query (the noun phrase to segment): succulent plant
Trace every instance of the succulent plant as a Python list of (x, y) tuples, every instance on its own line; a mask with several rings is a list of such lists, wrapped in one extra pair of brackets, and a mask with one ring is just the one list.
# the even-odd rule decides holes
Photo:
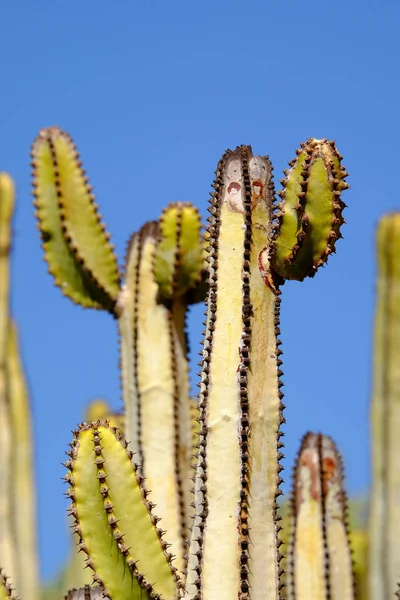
[[(370, 535), (358, 528), (351, 539), (356, 549), (356, 565), (352, 560), (342, 462), (332, 439), (310, 432), (304, 437), (295, 465), (291, 502), (285, 512), (285, 535), (279, 509), (283, 411), (281, 344), (279, 326), (281, 289), (286, 280), (311, 278), (335, 250), (343, 222), (341, 192), (348, 187), (342, 158), (332, 141), (311, 139), (301, 145), (283, 178), (280, 202), (276, 201), (269, 157), (254, 156), (249, 145), (226, 151), (217, 167), (205, 234), (197, 211), (190, 203), (174, 202), (165, 209), (159, 220), (147, 223), (129, 239), (124, 266), (121, 270), (72, 139), (58, 127), (42, 129), (32, 148), (36, 213), (48, 268), (63, 293), (82, 307), (108, 311), (117, 322), (120, 338), (123, 414), (114, 414), (103, 401), (93, 401), (82, 424), (76, 429), (66, 463), (70, 514), (81, 552), (94, 573), (93, 587), (73, 575), (76, 565), (72, 560), (61, 581), (71, 587), (65, 600), (96, 600), (105, 596), (115, 600), (156, 599), (217, 600), (353, 600), (364, 584), (366, 547), (370, 553), (371, 599), (387, 598), (396, 586), (396, 508), (395, 443), (396, 369), (396, 289), (397, 216), (383, 221), (379, 230), (381, 270), (376, 332), (377, 354), (373, 410), (375, 472)], [(198, 399), (190, 398), (186, 317), (188, 306), (207, 297)], [(22, 532), (0, 539), (0, 564), (4, 562), (1, 541), (7, 540), (16, 564), (21, 560)], [(24, 470), (23, 448), (31, 441), (25, 424), (19, 434), (21, 474)], [(1, 441), (9, 457), (0, 466), (10, 481), (10, 441), (4, 435)], [(12, 597), (3, 573), (0, 577), (0, 597)], [(19, 361), (9, 359), (8, 373), (15, 374)], [(29, 423), (26, 401), (19, 409)], [(33, 595), (16, 585), (23, 599)], [(13, 333), (8, 346), (15, 349)], [(62, 597), (58, 591), (47, 598)]]

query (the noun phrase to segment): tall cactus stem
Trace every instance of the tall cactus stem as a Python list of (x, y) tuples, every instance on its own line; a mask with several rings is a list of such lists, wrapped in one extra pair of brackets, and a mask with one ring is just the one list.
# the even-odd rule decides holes
[(27, 388), (20, 356), (17, 329), (15, 323), (11, 321), (10, 326), (8, 348), (7, 367), (10, 414), (10, 420), (13, 444), (12, 459), (12, 479), (13, 526), (17, 553), (16, 560), (18, 593), (22, 599), (27, 598), (34, 600), (39, 599), (39, 572), (36, 529), (36, 492), (34, 482), (33, 455), (33, 443), (31, 425), (31, 413), (29, 404)]
[(168, 531), (171, 550), (175, 557), (175, 566), (183, 572), (185, 565), (185, 541), (188, 535), (189, 507), (186, 490), (190, 489), (191, 461), (191, 430), (188, 367), (185, 347), (182, 335), (184, 328), (184, 314), (178, 300), (165, 302), (160, 301), (158, 287), (153, 274), (155, 250), (159, 235), (158, 223), (153, 222), (145, 225), (130, 241), (127, 253), (125, 279), (118, 303), (121, 353), (122, 382), (125, 411), (125, 433), (150, 490), (164, 529)]
[(209, 293), (207, 307), (200, 395), (200, 428), (198, 461), (195, 483), (195, 520), (190, 543), (186, 599), (210, 600), (216, 597), (222, 600), (238, 597), (242, 600), (280, 599), (280, 560), (276, 498), (280, 493), (280, 427), (282, 420), (280, 365), (277, 336), (279, 321), (279, 292), (274, 284), (264, 251), (271, 234), (273, 192), (271, 166), (267, 158), (253, 157), (250, 147), (242, 146), (234, 152), (228, 151), (218, 165), (210, 209)]
[(7, 173), (0, 173), (0, 564), (16, 584), (17, 578), (17, 570), (13, 529), (11, 483), (12, 471), (11, 467), (12, 461), (12, 441), (11, 418), (8, 394), (7, 359), (7, 347), (9, 328), (10, 263), (11, 233), (11, 223), (15, 202), (15, 192), (13, 180)]
[(391, 597), (396, 587), (400, 571), (400, 473), (398, 461), (400, 449), (400, 343), (400, 212), (383, 216), (377, 228), (377, 247), (378, 269), (374, 343), (373, 391), (371, 406), (372, 452), (372, 486), (370, 510), (369, 539), (369, 568), (368, 572), (370, 593), (373, 600), (385, 600)]

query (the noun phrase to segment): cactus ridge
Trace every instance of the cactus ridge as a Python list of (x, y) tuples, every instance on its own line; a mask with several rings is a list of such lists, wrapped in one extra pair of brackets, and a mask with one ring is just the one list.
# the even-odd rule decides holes
[(291, 521), (288, 549), (286, 594), (287, 600), (321, 596), (328, 600), (353, 600), (356, 596), (356, 585), (352, 555), (349, 544), (348, 514), (347, 501), (343, 485), (343, 463), (334, 443), (329, 437), (309, 432), (303, 437), (293, 472), (293, 490), (290, 502)]
[[(94, 546), (95, 542), (88, 523), (89, 517), (84, 511), (89, 509), (89, 505), (85, 507), (90, 492), (89, 488), (85, 489), (86, 483), (76, 471), (78, 460), (82, 470), (82, 462), (95, 461), (98, 484), (98, 497), (101, 501), (108, 525), (110, 538), (117, 546), (124, 565), (140, 586), (151, 598), (175, 598), (175, 585), (178, 590), (181, 585), (176, 568), (171, 565), (172, 555), (167, 551), (168, 545), (163, 538), (163, 531), (156, 526), (159, 520), (152, 512), (154, 505), (148, 499), (148, 492), (144, 486), (144, 479), (133, 462), (133, 454), (129, 449), (122, 433), (114, 428), (110, 428), (107, 422), (99, 422), (89, 424), (83, 423), (75, 433), (72, 445), (71, 460), (66, 463), (68, 471), (65, 479), (72, 486), (68, 494), (74, 502), (69, 512), (75, 517), (75, 531), (80, 538), (81, 549), (88, 555), (87, 565), (96, 571), (95, 580), (103, 585), (106, 593), (114, 599), (122, 598), (102, 573), (103, 565), (95, 564), (100, 560), (99, 553)], [(89, 433), (93, 442), (93, 451), (89, 457), (80, 454), (87, 451), (88, 443), (82, 436)], [(124, 502), (128, 504), (134, 522), (129, 522)], [(145, 574), (138, 569), (138, 557)], [(140, 509), (137, 489), (141, 500), (142, 507)], [(99, 526), (95, 529), (100, 537)], [(123, 451), (118, 450), (118, 443)], [(124, 487), (121, 491), (122, 480)], [(133, 582), (128, 584), (130, 588)]]
[(346, 205), (340, 198), (341, 192), (349, 187), (345, 180), (348, 174), (341, 164), (342, 157), (337, 150), (334, 142), (326, 139), (318, 140), (311, 138), (296, 151), (298, 157), (289, 163), (290, 169), (284, 172), (285, 178), (281, 181), (283, 188), (279, 194), (282, 200), (275, 206), (274, 219), (274, 239), (271, 249), (273, 267), (283, 278), (303, 280), (306, 276), (313, 277), (318, 269), (326, 263), (330, 254), (334, 253), (337, 240), (342, 237), (339, 229), (344, 222), (342, 212)]
[(113, 314), (115, 301), (119, 290), (119, 274), (116, 257), (96, 204), (78, 153), (70, 136), (58, 127), (49, 127), (41, 130), (32, 147), (31, 153), (33, 172), (33, 194), (35, 198), (36, 216), (42, 239), (42, 247), (50, 272), (65, 295), (82, 306), (108, 310)]

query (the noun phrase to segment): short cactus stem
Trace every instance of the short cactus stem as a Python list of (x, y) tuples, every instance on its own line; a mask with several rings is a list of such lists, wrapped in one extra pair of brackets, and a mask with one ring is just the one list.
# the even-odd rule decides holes
[(332, 440), (320, 434), (309, 433), (304, 436), (294, 471), (293, 491), (291, 507), (290, 537), (287, 556), (286, 600), (355, 600), (355, 581), (347, 528), (347, 511), (346, 498), (343, 486), (343, 474), (342, 461)]
[(273, 194), (271, 167), (268, 158), (253, 157), (250, 147), (243, 146), (232, 152), (228, 151), (219, 163), (211, 201), (209, 235), (209, 284), (200, 394), (200, 427), (198, 460), (195, 484), (195, 520), (190, 543), (186, 599), (229, 600), (233, 598), (280, 599), (280, 561), (276, 499), (279, 494), (280, 424), (282, 420), (281, 409), (279, 343), (276, 337), (279, 320), (279, 295), (265, 261), (261, 256), (270, 234)]
[(375, 315), (373, 389), (371, 406), (372, 450), (372, 490), (370, 506), (369, 540), (369, 568), (368, 573), (370, 594), (373, 600), (385, 600), (392, 597), (398, 581), (400, 570), (400, 473), (398, 459), (400, 451), (400, 322), (400, 212), (384, 216), (378, 225), (377, 234), (377, 254), (378, 262), (376, 311)]

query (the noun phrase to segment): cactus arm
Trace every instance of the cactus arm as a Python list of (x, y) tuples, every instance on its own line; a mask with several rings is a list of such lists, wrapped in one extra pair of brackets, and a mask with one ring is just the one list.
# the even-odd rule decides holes
[(33, 446), (31, 426), (31, 417), (27, 389), (19, 352), (16, 324), (12, 322), (10, 326), (7, 363), (8, 385), (10, 408), (10, 420), (13, 443), (12, 473), (13, 481), (12, 491), (13, 499), (13, 521), (16, 547), (17, 551), (17, 576), (18, 592), (21, 598), (37, 599), (39, 592), (37, 547), (36, 534), (36, 510), (34, 478), (32, 460), (32, 450)]
[(200, 242), (201, 234), (201, 220), (197, 209), (189, 203), (175, 202), (165, 208), (160, 218), (160, 228), (161, 238), (158, 244), (154, 264), (154, 272), (159, 288), (161, 296), (166, 299), (183, 295), (200, 283), (204, 263), (203, 246)]
[[(209, 292), (200, 399), (200, 425), (199, 452), (195, 486), (195, 501), (196, 513), (189, 551), (187, 598), (248, 598), (280, 598), (280, 592), (276, 508), (276, 497), (279, 492), (278, 432), (281, 419), (278, 374), (277, 342), (275, 333), (278, 299), (276, 291), (266, 284), (259, 271), (259, 259), (270, 233), (272, 204), (271, 168), (268, 160), (252, 156), (250, 147), (242, 147), (233, 152), (228, 151), (219, 164), (211, 202)], [(254, 534), (262, 551), (251, 552)], [(264, 336), (257, 325), (260, 319), (264, 322)], [(265, 369), (272, 378), (263, 384)], [(255, 522), (261, 533), (255, 532)], [(253, 527), (250, 534), (250, 520)]]
[(396, 586), (400, 570), (400, 550), (398, 542), (400, 531), (400, 475), (398, 466), (400, 418), (399, 402), (400, 394), (400, 363), (399, 359), (400, 317), (400, 212), (384, 216), (377, 229), (377, 251), (378, 265), (377, 298), (374, 340), (375, 347), (373, 392), (371, 406), (372, 446), (372, 486), (369, 531), (369, 593), (374, 600), (381, 600), (389, 598)]
[(0, 600), (17, 600), (13, 593), (12, 587), (11, 586), (2, 568), (0, 566)]
[(119, 292), (119, 274), (116, 259), (105, 228), (102, 223), (78, 155), (70, 137), (55, 126), (41, 130), (32, 147), (33, 184), (37, 219), (43, 242), (44, 253), (55, 282), (68, 297), (85, 307), (104, 308), (113, 312), (115, 300)]
[(289, 164), (291, 168), (285, 172), (286, 177), (282, 181), (283, 189), (280, 193), (282, 199), (276, 215), (278, 220), (278, 235), (273, 249), (272, 266), (282, 278), (303, 280), (306, 276), (313, 276), (319, 267), (326, 263), (329, 255), (335, 251), (336, 241), (341, 237), (340, 228), (344, 222), (342, 212), (345, 206), (340, 197), (342, 191), (349, 187), (345, 180), (348, 174), (341, 164), (342, 157), (339, 153), (333, 141), (312, 139), (301, 145), (301, 149), (297, 151), (297, 157)]
[(10, 576), (16, 581), (16, 564), (15, 547), (13, 542), (12, 519), (11, 474), (12, 450), (11, 417), (8, 395), (8, 384), (6, 358), (7, 350), (7, 340), (9, 324), (10, 263), (11, 229), (11, 223), (15, 202), (15, 193), (13, 180), (7, 173), (0, 173), (0, 562)]
[(287, 600), (305, 600), (311, 598), (315, 600), (353, 600), (355, 596), (355, 583), (347, 527), (347, 511), (343, 483), (342, 463), (339, 455), (331, 439), (321, 435), (309, 433), (304, 437), (295, 467), (292, 502), (292, 510), (288, 556), (286, 595)]
[(88, 425), (81, 425), (72, 444), (71, 461), (67, 462), (68, 473), (65, 479), (72, 485), (69, 494), (73, 501), (71, 512), (76, 520), (76, 531), (82, 540), (82, 548), (89, 556), (88, 565), (94, 569), (107, 594), (115, 600), (126, 600), (140, 597), (144, 593), (146, 597), (162, 598), (170, 600), (175, 597), (175, 585), (179, 583), (175, 570), (170, 563), (170, 557), (166, 550), (166, 543), (162, 540), (161, 533), (155, 526), (157, 519), (151, 512), (151, 504), (147, 499), (147, 493), (142, 484), (143, 479), (132, 462), (133, 454), (128, 450), (122, 434), (118, 434), (105, 422)]
[[(159, 300), (158, 286), (153, 276), (154, 254), (159, 235), (158, 223), (148, 223), (133, 237), (128, 248), (125, 281), (118, 304), (120, 314), (121, 354), (126, 425), (125, 432), (150, 489), (164, 528), (168, 533), (172, 552), (176, 557), (174, 564), (180, 570), (184, 569), (184, 555), (187, 532), (189, 507), (184, 501), (186, 489), (190, 489), (190, 457), (191, 449), (188, 386), (188, 366), (182, 336), (177, 330), (179, 325), (183, 330), (183, 309), (175, 302), (175, 311)], [(182, 412), (186, 402), (186, 413)]]

